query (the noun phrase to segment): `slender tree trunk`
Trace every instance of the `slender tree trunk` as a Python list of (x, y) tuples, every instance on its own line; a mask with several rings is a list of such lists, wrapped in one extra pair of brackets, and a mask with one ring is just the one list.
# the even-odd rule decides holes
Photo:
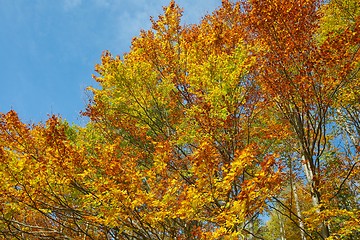
[[(360, 135), (360, 133), (359, 129), (355, 127), (355, 130), (351, 129), (348, 122), (347, 123), (345, 116), (344, 118), (343, 114), (340, 109), (337, 109), (338, 116), (336, 118), (337, 121), (340, 122), (340, 126), (348, 133), (348, 135), (352, 142), (352, 145), (355, 146), (359, 145), (359, 139), (355, 136), (357, 131), (358, 134), (356, 135)], [(354, 123), (355, 126), (358, 124)], [(348, 118), (352, 119), (351, 117)], [(349, 113), (348, 115), (350, 115)]]
[[(321, 213), (320, 204), (321, 201), (318, 187), (314, 180), (314, 173), (310, 165), (310, 162), (303, 154), (301, 163), (305, 173), (306, 177), (311, 189), (311, 195), (313, 207), (317, 208), (316, 209), (316, 211), (319, 215)], [(324, 239), (330, 236), (330, 232), (328, 227), (326, 223), (322, 221), (321, 228), (321, 235)]]
[(282, 217), (278, 212), (277, 215), (279, 220), (280, 232), (280, 239), (282, 240), (286, 240), (285, 234), (285, 230), (284, 221)]
[[(249, 230), (252, 234), (254, 232), (253, 229), (254, 231), (253, 220), (250, 220), (249, 225), (248, 223), (249, 229)], [(250, 234), (247, 238), (249, 240), (253, 240), (254, 239), (253, 235)]]
[(301, 240), (306, 240), (306, 238), (303, 228), (304, 230), (304, 223), (302, 218), (301, 207), (300, 209), (300, 204), (298, 196), (297, 189), (295, 182), (293, 182), (293, 188), (292, 186), (294, 198), (296, 210), (296, 213), (299, 218), (298, 217), (299, 223), (301, 236)]

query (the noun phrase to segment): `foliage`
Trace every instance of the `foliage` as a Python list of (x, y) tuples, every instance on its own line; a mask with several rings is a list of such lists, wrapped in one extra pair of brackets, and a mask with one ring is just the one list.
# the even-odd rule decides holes
[[(359, 141), (360, 137), (359, 110), (359, 51), (360, 45), (359, 4), (352, 0), (335, 0), (325, 3), (318, 1), (250, 0), (236, 2), (224, 1), (216, 11), (204, 17), (200, 23), (187, 26), (181, 25), (182, 10), (172, 1), (164, 10), (164, 14), (152, 20), (152, 28), (134, 38), (129, 52), (121, 57), (105, 51), (96, 67), (98, 88), (88, 88), (94, 95), (83, 114), (91, 120), (85, 127), (72, 126), (54, 115), (44, 124), (27, 125), (21, 122), (14, 110), (0, 116), (0, 236), (4, 239), (269, 239), (294, 239), (299, 236), (303, 239), (353, 239), (359, 237)], [(270, 219), (264, 224), (262, 220), (267, 214)]]

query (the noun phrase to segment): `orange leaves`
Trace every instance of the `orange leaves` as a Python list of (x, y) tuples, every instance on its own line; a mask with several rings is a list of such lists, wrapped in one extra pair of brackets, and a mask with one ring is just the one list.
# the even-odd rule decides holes
[[(314, 67), (314, 58), (313, 54), (317, 52), (317, 47), (313, 37), (317, 27), (318, 14), (316, 10), (319, 6), (319, 1), (304, 1), (300, 4), (296, 1), (250, 1), (247, 6), (249, 14), (247, 22), (252, 34), (257, 37), (252, 40), (265, 49), (258, 55), (260, 58), (257, 67), (259, 67), (260, 83), (272, 97), (281, 96), (287, 100), (299, 95), (294, 101), (300, 102), (301, 97), (305, 102), (317, 97), (318, 93), (313, 90), (314, 86), (319, 79), (318, 73)], [(298, 89), (305, 89), (299, 93)]]
[[(312, 33), (316, 28), (315, 22), (318, 16), (316, 9), (320, 4), (320, 2), (316, 0), (309, 0), (300, 2), (296, 1), (289, 1), (279, 0), (273, 1), (253, 0), (245, 3), (245, 7), (248, 12), (249, 24), (260, 34), (259, 37), (272, 43), (274, 46), (268, 45), (270, 47), (276, 47), (276, 50), (290, 50), (291, 46), (300, 48), (300, 47), (305, 45)], [(277, 40), (279, 44), (275, 44)], [(291, 44), (288, 46), (285, 44)]]
[[(321, 15), (318, 10), (322, 4), (318, 1), (314, 0), (310, 1), (302, 1), (300, 5), (297, 1), (280, 1), (250, 1), (245, 5), (248, 12), (247, 25), (251, 30), (250, 39), (263, 48), (259, 56), (260, 58), (257, 66), (260, 78), (260, 83), (272, 97), (280, 96), (289, 101), (296, 101), (297, 104), (305, 105), (304, 107), (314, 104), (313, 100), (324, 101), (329, 101), (340, 85), (344, 83), (351, 73), (354, 66), (350, 67), (354, 57), (359, 54), (350, 50), (349, 45), (359, 44), (353, 36), (358, 35), (352, 30), (347, 37), (339, 35), (335, 38), (330, 38), (321, 44), (317, 41), (316, 36), (320, 27), (319, 22)], [(304, 91), (298, 91), (298, 89), (304, 89)], [(341, 34), (345, 35), (348, 30)]]
[[(52, 216), (47, 214), (53, 213), (55, 217), (57, 209), (62, 207), (66, 208), (71, 212), (73, 209), (69, 206), (63, 206), (68, 196), (76, 193), (73, 190), (69, 192), (72, 179), (68, 178), (71, 172), (74, 167), (73, 163), (78, 159), (77, 154), (71, 155), (72, 152), (61, 127), (55, 118), (49, 119), (47, 128), (41, 125), (28, 126), (20, 122), (15, 112), (12, 111), (1, 117), (1, 145), (2, 151), (1, 162), (2, 162), (0, 171), (2, 177), (1, 192), (5, 195), (1, 195), (1, 200), (5, 215), (0, 217), (0, 222), (6, 223), (9, 229), (13, 229), (16, 234), (18, 224), (28, 226), (28, 232), (36, 236), (47, 236), (45, 234), (61, 236), (59, 232)], [(46, 226), (45, 225), (53, 223), (53, 229), (44, 233), (40, 230)], [(58, 222), (66, 220), (59, 215)], [(72, 162), (67, 162), (69, 158)]]
[[(92, 143), (102, 151), (96, 151), (94, 160), (100, 176), (91, 175), (98, 186), (92, 190), (103, 205), (110, 209), (114, 209), (119, 226), (125, 226), (129, 219), (139, 224), (128, 227), (134, 232), (161, 232), (189, 237), (199, 231), (205, 236), (240, 236), (241, 227), (248, 218), (264, 206), (265, 199), (275, 192), (280, 180), (279, 171), (274, 171), (274, 162), (266, 160), (267, 164), (259, 165), (264, 159), (255, 148), (245, 146), (256, 141), (252, 136), (258, 134), (260, 141), (264, 140), (260, 136), (266, 132), (261, 130), (253, 134), (252, 118), (266, 106), (259, 104), (261, 98), (254, 83), (246, 77), (254, 61), (248, 54), (255, 49), (244, 45), (241, 5), (224, 2), (223, 7), (207, 17), (198, 25), (190, 26), (180, 26), (181, 11), (172, 1), (168, 7), (164, 9), (165, 13), (156, 20), (152, 20), (153, 26), (150, 31), (144, 32), (133, 41), (131, 51), (121, 60), (105, 53), (102, 59), (102, 64), (97, 69), (102, 90), (93, 90), (94, 102), (87, 113), (93, 121), (91, 125), (97, 134), (103, 136), (102, 141)], [(110, 216), (111, 210), (101, 215), (114, 225), (117, 220)], [(119, 208), (111, 199), (115, 198), (122, 204)], [(150, 230), (147, 226), (156, 226), (156, 230)]]
[(241, 11), (241, 7), (240, 3), (231, 3), (228, 1), (223, 1), (222, 7), (213, 12), (211, 15), (206, 15), (199, 25), (192, 26), (192, 28), (187, 31), (185, 36), (191, 44), (194, 40), (196, 44), (196, 49), (200, 57), (202, 55), (219, 54), (232, 54), (241, 42), (244, 30), (242, 23), (244, 15)]
[(182, 14), (182, 10), (180, 9), (178, 5), (175, 4), (175, 1), (172, 0), (169, 4), (169, 6), (163, 8), (164, 12), (164, 15), (160, 15), (158, 21), (156, 21), (152, 20), (152, 29), (154, 29), (159, 35), (170, 36), (168, 37), (175, 36), (181, 29), (180, 22)]
[[(329, 219), (336, 228), (335, 234), (344, 236), (355, 229), (357, 212), (335, 208), (341, 201), (332, 199), (326, 193), (334, 190), (334, 184), (343, 186), (348, 178), (357, 186), (355, 166), (352, 173), (337, 174), (342, 165), (325, 169), (333, 159), (354, 154), (353, 162), (358, 160), (357, 152), (351, 146), (342, 152), (336, 149), (336, 154), (324, 154), (334, 144), (329, 136), (330, 127), (335, 129), (338, 122), (347, 127), (346, 134), (356, 131), (356, 118), (339, 121), (332, 114), (342, 104), (352, 105), (358, 97), (359, 35), (358, 17), (349, 28), (342, 26), (334, 33), (319, 24), (332, 25), (326, 14), (332, 15), (339, 9), (323, 10), (319, 1), (252, 0), (232, 3), (226, 0), (215, 12), (204, 17), (198, 25), (181, 26), (182, 10), (172, 1), (157, 20), (152, 20), (152, 28), (133, 40), (130, 52), (121, 58), (105, 52), (96, 68), (98, 75), (93, 78), (101, 85), (99, 89), (91, 88), (93, 98), (84, 115), (91, 117), (85, 128), (70, 126), (53, 116), (44, 124), (30, 126), (22, 123), (13, 111), (0, 117), (0, 193), (1, 210), (0, 221), (0, 233), (4, 224), (17, 235), (26, 231), (18, 226), (31, 226), (29, 232), (36, 237), (58, 237), (103, 239), (110, 236), (115, 239), (229, 239), (255, 237), (256, 220), (279, 191), (291, 189), (291, 199), (286, 199), (279, 212), (283, 211), (304, 226), (301, 207), (309, 208), (308, 197), (297, 208), (296, 218), (291, 205), (295, 184), (283, 180), (295, 181), (305, 189), (307, 180), (315, 211), (308, 215), (318, 226), (307, 226), (309, 230), (316, 229)], [(350, 224), (350, 228), (341, 228), (334, 214), (339, 214)], [(304, 160), (290, 161), (285, 168), (283, 160), (299, 155)], [(326, 177), (337, 175), (346, 180), (327, 182)], [(38, 230), (46, 227), (53, 231), (45, 236)], [(335, 96), (341, 98), (341, 104), (337, 105)], [(305, 167), (306, 173), (301, 172), (301, 167)], [(352, 187), (347, 185), (349, 194)], [(277, 205), (270, 203), (272, 209)]]

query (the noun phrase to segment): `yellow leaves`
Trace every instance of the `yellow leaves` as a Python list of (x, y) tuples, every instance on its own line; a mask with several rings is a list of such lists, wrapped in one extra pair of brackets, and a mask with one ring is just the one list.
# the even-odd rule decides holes
[[(164, 15), (160, 15), (158, 21), (151, 20), (153, 24), (152, 28), (157, 31), (156, 33), (161, 37), (167, 38), (172, 36), (172, 34), (176, 33), (181, 30), (180, 23), (180, 19), (182, 15), (182, 11), (176, 3), (175, 5), (175, 1), (171, 1), (168, 6), (163, 8), (164, 12)], [(168, 40), (170, 39), (165, 39)]]
[[(359, 218), (360, 216), (360, 210), (348, 210), (336, 208), (332, 208), (325, 205), (322, 205), (317, 208), (313, 208), (306, 212), (305, 211), (306, 217), (306, 223), (309, 229), (316, 231), (318, 230), (322, 222), (326, 222), (326, 224), (333, 224), (334, 227), (330, 236), (330, 237), (326, 239), (345, 239), (358, 231), (360, 224)], [(323, 208), (320, 212), (319, 208)]]
[(197, 187), (193, 186), (189, 186), (186, 190), (186, 196), (187, 196), (181, 204), (181, 207), (177, 212), (181, 218), (195, 219), (197, 218), (196, 213), (201, 211), (204, 205), (208, 202), (206, 198), (206, 193), (199, 190)]
[[(343, 56), (333, 56), (337, 51), (334, 46), (327, 48), (325, 42), (320, 46), (313, 38), (318, 17), (316, 13), (317, 1), (308, 0), (300, 4), (294, 0), (255, 0), (247, 2), (254, 8), (246, 8), (246, 4), (223, 2), (223, 6), (194, 26), (180, 26), (181, 9), (172, 1), (164, 10), (164, 14), (154, 21), (151, 31), (144, 31), (133, 42), (130, 52), (121, 59), (105, 51), (96, 69), (101, 90), (91, 89), (95, 97), (86, 113), (92, 121), (85, 127), (69, 133), (58, 119), (52, 117), (45, 126), (28, 126), (21, 123), (14, 112), (2, 116), (0, 122), (0, 176), (6, 184), (0, 185), (0, 190), (17, 200), (13, 207), (20, 211), (22, 206), (27, 205), (50, 214), (60, 213), (55, 217), (61, 226), (78, 226), (82, 230), (94, 225), (94, 232), (102, 233), (107, 229), (119, 229), (129, 238), (162, 238), (188, 238), (201, 236), (205, 239), (234, 239), (242, 237), (241, 231), (249, 221), (264, 209), (267, 200), (278, 193), (282, 179), (281, 155), (295, 154), (299, 147), (290, 147), (295, 141), (289, 126), (293, 123), (316, 127), (317, 132), (306, 132), (297, 138), (315, 148), (325, 137), (313, 142), (304, 140), (304, 136), (320, 136), (323, 131), (313, 114), (314, 106), (328, 106), (322, 97), (335, 89), (345, 73), (336, 71)], [(338, 230), (338, 234), (347, 234), (358, 226), (357, 213), (333, 210), (314, 217), (314, 223), (343, 216), (351, 227)], [(345, 92), (342, 98), (355, 103), (357, 93)], [(347, 34), (354, 39), (358, 36), (355, 31)], [(308, 116), (312, 117), (307, 123), (299, 122)], [(48, 226), (55, 226), (53, 222), (44, 220)], [(332, 64), (323, 67), (326, 59)], [(345, 41), (345, 47), (353, 45)], [(11, 198), (6, 196), (5, 201), (9, 202)], [(281, 111), (275, 109), (277, 104)]]
[(322, 6), (321, 10), (322, 16), (320, 20), (321, 22), (319, 30), (318, 29), (319, 34), (318, 39), (320, 43), (323, 43), (328, 37), (333, 38), (340, 34), (347, 29), (353, 27), (356, 21), (356, 17), (360, 16), (360, 6), (358, 1), (354, 0), (340, 0), (338, 1), (330, 1), (330, 3)]
[(225, 184), (224, 185), (229, 187), (231, 186), (231, 182), (235, 180), (238, 176), (242, 174), (244, 169), (246, 169), (248, 165), (251, 165), (254, 160), (254, 157), (250, 147), (245, 149), (237, 152), (234, 158), (234, 161), (230, 164), (230, 169), (226, 169), (226, 167), (225, 166), (223, 170), (225, 175), (224, 180), (221, 184)]
[(232, 232), (230, 231), (224, 227), (220, 227), (215, 231), (209, 239), (224, 239), (228, 240), (235, 239), (239, 239), (239, 237), (243, 237), (243, 235), (239, 232), (236, 231)]
[(244, 201), (239, 200), (235, 200), (226, 205), (221, 213), (215, 216), (217, 222), (222, 223), (220, 224), (228, 229), (231, 228), (235, 225), (242, 224), (244, 220), (247, 213), (247, 209), (246, 202)]

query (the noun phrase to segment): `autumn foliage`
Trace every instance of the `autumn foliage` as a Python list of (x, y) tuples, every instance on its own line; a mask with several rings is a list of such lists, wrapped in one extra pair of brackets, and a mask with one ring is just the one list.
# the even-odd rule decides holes
[(72, 126), (54, 115), (47, 122), (31, 125), (22, 123), (14, 110), (0, 115), (0, 239), (303, 239), (360, 239), (359, 183), (360, 91), (360, 4), (354, 0), (336, 0), (323, 2), (319, 0), (251, 0), (232, 2), (226, 1), (213, 13), (205, 16), (197, 25), (181, 25), (182, 10), (172, 0), (158, 19), (151, 19), (153, 27), (134, 38), (129, 53), (119, 57), (105, 51), (93, 77), (101, 87), (88, 89), (93, 95), (83, 115), (90, 119), (86, 127)]

